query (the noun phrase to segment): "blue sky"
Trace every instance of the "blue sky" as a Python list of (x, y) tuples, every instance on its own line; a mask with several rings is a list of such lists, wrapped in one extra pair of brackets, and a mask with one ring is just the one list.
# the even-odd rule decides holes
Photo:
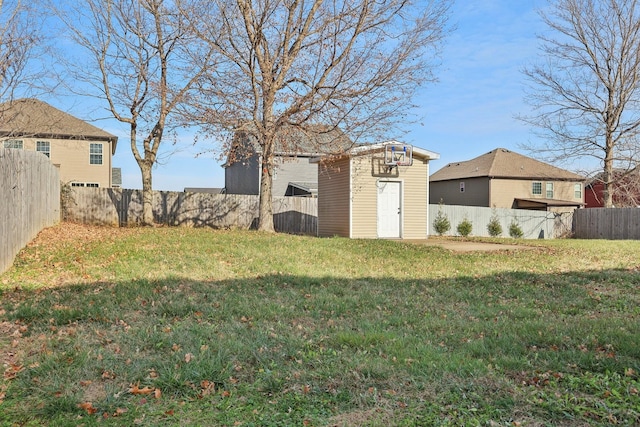
[[(499, 147), (527, 154), (520, 145), (534, 139), (530, 128), (513, 118), (517, 114), (526, 114), (529, 108), (523, 103), (524, 88), (523, 67), (536, 61), (538, 41), (535, 36), (546, 30), (536, 11), (546, 5), (546, 0), (458, 0), (452, 9), (451, 20), (457, 27), (447, 38), (442, 55), (442, 63), (436, 73), (440, 81), (425, 87), (416, 101), (419, 107), (417, 113), (421, 118), (420, 123), (409, 127), (404, 141), (440, 154), (442, 158), (431, 163), (431, 173), (450, 162), (467, 160)], [(218, 160), (220, 154), (215, 143), (200, 140), (197, 147), (192, 147), (193, 136), (185, 131), (178, 136), (181, 149), (161, 161), (154, 170), (153, 187), (157, 190), (182, 191), (186, 187), (224, 187), (224, 172)], [(87, 107), (86, 101), (66, 106), (52, 100), (53, 105), (84, 119), (93, 119), (93, 124), (119, 137), (118, 148), (113, 160), (114, 166), (122, 168), (124, 188), (141, 188), (140, 173), (130, 150), (127, 129), (112, 120), (94, 120), (107, 114), (96, 115), (97, 109)], [(195, 157), (199, 151), (206, 151), (200, 157)]]

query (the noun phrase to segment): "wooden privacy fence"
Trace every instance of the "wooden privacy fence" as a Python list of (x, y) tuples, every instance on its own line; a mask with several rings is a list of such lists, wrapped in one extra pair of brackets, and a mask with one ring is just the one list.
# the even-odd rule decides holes
[[(154, 191), (153, 202), (154, 220), (159, 223), (175, 226), (207, 227), (218, 228), (250, 228), (256, 225), (258, 214), (258, 196), (241, 195)], [(71, 188), (64, 201), (63, 214), (64, 219), (69, 221), (99, 225), (128, 226), (140, 224), (142, 219), (142, 191), (110, 188)], [(315, 235), (317, 228), (317, 199), (294, 197), (276, 197), (273, 202), (275, 231), (290, 233)]]
[(614, 240), (627, 239), (640, 239), (640, 208), (590, 208), (588, 209), (581, 209), (575, 212), (574, 219), (575, 237), (583, 239), (610, 239)]
[(60, 222), (60, 179), (58, 170), (43, 153), (14, 149), (0, 149), (0, 273), (5, 271), (12, 264), (16, 254), (44, 228)]

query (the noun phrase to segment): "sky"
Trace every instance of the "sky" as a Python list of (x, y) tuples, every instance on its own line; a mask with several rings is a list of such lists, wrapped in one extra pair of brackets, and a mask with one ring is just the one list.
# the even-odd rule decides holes
[[(440, 154), (440, 159), (430, 162), (431, 174), (451, 162), (469, 160), (497, 148), (504, 148), (527, 155), (522, 144), (536, 141), (528, 126), (514, 118), (519, 114), (527, 114), (529, 108), (524, 102), (524, 77), (521, 69), (537, 61), (538, 45), (537, 35), (544, 33), (545, 29), (537, 11), (547, 5), (546, 0), (457, 0), (452, 9), (450, 19), (455, 28), (446, 39), (441, 57), (441, 64), (436, 70), (437, 82), (424, 87), (416, 99), (418, 123), (407, 127), (403, 142)], [(186, 129), (179, 136), (181, 150), (163, 158), (153, 171), (153, 186), (155, 190), (182, 191), (187, 187), (224, 187), (224, 171), (219, 160), (220, 153), (213, 141), (192, 146), (193, 136)], [(122, 168), (123, 188), (142, 188), (139, 169), (130, 150), (127, 128), (112, 120), (95, 120), (90, 123), (120, 137), (112, 166)], [(82, 102), (65, 107), (51, 101), (52, 105), (84, 119), (90, 110)]]

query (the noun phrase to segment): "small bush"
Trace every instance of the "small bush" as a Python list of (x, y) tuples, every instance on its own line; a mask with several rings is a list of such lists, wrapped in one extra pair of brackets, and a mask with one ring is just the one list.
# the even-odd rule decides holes
[(518, 238), (522, 238), (524, 234), (519, 224), (515, 221), (515, 220), (511, 222), (509, 229), (509, 235), (513, 238), (517, 239)]
[(490, 220), (490, 221), (487, 226), (487, 228), (488, 232), (491, 237), (496, 237), (500, 236), (503, 232), (503, 230), (498, 217), (494, 215), (493, 215)]
[(448, 218), (442, 211), (442, 209), (439, 209), (438, 213), (433, 223), (434, 229), (439, 236), (441, 236), (449, 231), (451, 228), (450, 222)]
[(464, 237), (468, 237), (471, 233), (472, 231), (472, 222), (465, 218), (457, 227), (457, 231), (460, 235)]

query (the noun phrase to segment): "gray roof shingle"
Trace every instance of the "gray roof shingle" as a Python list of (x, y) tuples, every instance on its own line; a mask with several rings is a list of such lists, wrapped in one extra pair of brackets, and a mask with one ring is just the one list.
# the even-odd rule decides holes
[(0, 136), (7, 137), (28, 136), (46, 138), (73, 139), (83, 139), (113, 142), (113, 154), (116, 150), (117, 137), (69, 114), (57, 109), (46, 103), (35, 99), (19, 99), (0, 104)]

